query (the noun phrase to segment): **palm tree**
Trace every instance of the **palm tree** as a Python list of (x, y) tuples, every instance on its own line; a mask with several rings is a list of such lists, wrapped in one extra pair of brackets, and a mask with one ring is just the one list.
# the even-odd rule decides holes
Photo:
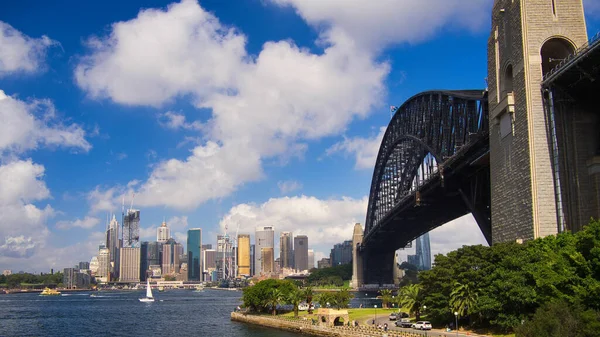
[(385, 290), (380, 291), (382, 302), (382, 306), (385, 308), (389, 308), (392, 300), (392, 291), (388, 289), (383, 289)]
[(421, 289), (420, 285), (416, 284), (413, 284), (402, 287), (398, 294), (398, 306), (409, 310), (409, 313), (415, 313), (416, 319), (420, 320), (421, 294)]
[(478, 295), (476, 291), (468, 284), (463, 284), (459, 282), (456, 282), (450, 295), (450, 305), (454, 311), (459, 313), (460, 316), (466, 316), (472, 314), (474, 310), (477, 303)]
[(277, 289), (272, 289), (272, 290), (268, 299), (268, 303), (272, 308), (272, 315), (276, 315), (276, 309), (279, 304), (284, 301), (284, 295), (281, 290), (276, 288)]
[(308, 286), (303, 290), (303, 294), (308, 305), (308, 313), (311, 314), (313, 313), (312, 306), (313, 296), (313, 291), (312, 287)]
[(294, 317), (298, 317), (298, 306), (305, 298), (304, 294), (303, 292), (296, 288), (295, 288), (287, 295), (287, 299), (288, 303), (293, 305), (294, 309)]

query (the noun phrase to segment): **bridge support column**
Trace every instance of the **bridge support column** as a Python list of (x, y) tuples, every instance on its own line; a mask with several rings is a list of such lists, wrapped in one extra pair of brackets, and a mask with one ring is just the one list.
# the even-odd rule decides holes
[(360, 223), (356, 223), (354, 227), (353, 238), (353, 247), (352, 251), (353, 261), (353, 274), (352, 279), (350, 283), (350, 288), (357, 289), (363, 285), (363, 264), (362, 257), (359, 251), (360, 245), (362, 244), (363, 236), (363, 231), (362, 227)]
[(364, 279), (366, 284), (390, 285), (394, 284), (395, 250), (387, 251), (377, 251), (369, 249), (362, 252), (364, 265), (363, 272)]

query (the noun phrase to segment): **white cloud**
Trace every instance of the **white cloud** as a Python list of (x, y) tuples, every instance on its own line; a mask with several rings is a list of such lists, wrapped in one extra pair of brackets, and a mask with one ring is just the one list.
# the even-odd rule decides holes
[(118, 207), (119, 203), (118, 200), (119, 194), (123, 192), (118, 187), (114, 187), (105, 189), (99, 186), (96, 186), (95, 189), (89, 192), (86, 197), (90, 206), (90, 214), (96, 214), (102, 212), (113, 212), (118, 211)]
[(356, 160), (355, 167), (357, 169), (373, 169), (375, 164), (380, 146), (386, 130), (386, 127), (381, 127), (378, 134), (368, 138), (358, 137), (350, 138), (344, 137), (344, 140), (335, 144), (326, 150), (327, 155), (331, 155), (335, 153), (342, 152), (348, 155), (354, 155)]
[(290, 181), (279, 181), (277, 184), (278, 188), (279, 188), (281, 193), (283, 194), (287, 194), (294, 191), (298, 190), (302, 188), (302, 184), (298, 182), (293, 180), (288, 180)]
[(45, 36), (37, 39), (26, 36), (5, 22), (0, 21), (0, 49), (0, 77), (13, 73), (23, 72), (32, 73), (42, 69), (47, 49), (51, 46), (58, 43)]
[[(385, 94), (384, 81), (389, 71), (388, 63), (378, 63), (369, 51), (358, 49), (351, 38), (341, 33), (328, 38), (323, 54), (314, 54), (298, 47), (289, 41), (266, 42), (257, 57), (248, 57), (245, 48), (246, 36), (221, 24), (216, 17), (206, 12), (194, 0), (185, 0), (168, 6), (167, 10), (143, 10), (135, 19), (114, 24), (109, 36), (90, 39), (90, 53), (81, 59), (76, 71), (77, 84), (93, 97), (110, 99), (117, 103), (158, 106), (177, 97), (185, 95), (191, 98), (197, 107), (211, 109), (213, 117), (203, 125), (204, 142), (194, 148), (186, 160), (171, 159), (157, 164), (147, 180), (140, 185), (136, 198), (142, 206), (165, 206), (183, 209), (193, 208), (208, 200), (227, 196), (245, 183), (262, 178), (262, 162), (269, 158), (287, 159), (299, 155), (307, 146), (300, 141), (338, 134), (355, 118), (364, 118)], [(169, 121), (173, 127), (193, 126), (176, 114), (170, 114)]]
[(430, 236), (432, 259), (435, 254), (444, 254), (457, 249), (465, 245), (483, 245), (488, 246), (487, 242), (475, 220), (471, 214), (469, 214), (449, 222), (431, 231)]
[(78, 227), (79, 228), (90, 229), (94, 227), (100, 223), (100, 219), (93, 217), (87, 216), (83, 219), (77, 219), (73, 221), (61, 221), (57, 222), (56, 227), (60, 229), (66, 229)]
[(427, 0), (417, 1), (395, 0), (340, 0), (318, 1), (296, 0), (269, 0), (274, 3), (282, 6), (289, 5), (294, 7), (299, 15), (312, 25), (319, 28), (325, 27), (325, 36), (330, 37), (342, 32), (350, 36), (360, 45), (367, 48), (383, 47), (389, 44), (406, 42), (411, 43), (419, 42), (431, 37), (436, 33), (445, 28), (478, 30), (487, 27), (491, 8), (493, 2), (489, 0), (468, 1), (460, 0)]
[(11, 257), (15, 258), (28, 257), (34, 254), (36, 249), (43, 246), (49, 232), (46, 226), (46, 221), (56, 213), (49, 205), (39, 208), (31, 203), (49, 198), (50, 192), (43, 180), (44, 172), (44, 167), (34, 163), (30, 160), (25, 161), (13, 161), (0, 166), (0, 214), (0, 263), (2, 257)]
[(295, 235), (307, 235), (309, 240), (309, 246), (317, 252), (328, 252), (334, 244), (349, 240), (352, 236), (354, 224), (364, 222), (368, 199), (365, 197), (361, 199), (346, 198), (321, 200), (314, 197), (301, 196), (297, 197), (291, 197), (273, 198), (260, 205), (250, 204), (240, 204), (230, 209), (220, 222), (221, 232), (227, 224), (230, 229), (239, 227), (239, 233), (248, 233), (253, 235), (256, 227), (267, 226), (274, 226), (276, 238), (281, 231), (292, 231)]
[(87, 152), (92, 148), (85, 138), (85, 131), (77, 124), (65, 125), (57, 119), (53, 103), (48, 100), (37, 100), (27, 103), (6, 95), (4, 91), (0, 90), (0, 125), (0, 154), (7, 152), (19, 153), (37, 148), (41, 145), (67, 147), (79, 149)]
[(159, 123), (165, 127), (174, 130), (180, 129), (193, 130), (202, 130), (202, 125), (199, 121), (195, 121), (191, 123), (187, 123), (185, 115), (170, 111), (168, 111), (163, 114), (159, 115)]

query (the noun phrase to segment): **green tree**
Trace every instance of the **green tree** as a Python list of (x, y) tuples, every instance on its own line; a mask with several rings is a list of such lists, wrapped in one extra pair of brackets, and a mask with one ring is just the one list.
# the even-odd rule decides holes
[(382, 306), (385, 308), (389, 308), (392, 301), (392, 291), (388, 289), (383, 289), (385, 290), (380, 291), (382, 302)]
[(466, 316), (471, 314), (475, 312), (475, 306), (476, 308), (478, 294), (468, 283), (462, 284), (459, 282), (455, 282), (454, 287), (450, 295), (450, 305), (453, 311), (458, 313), (461, 316)]
[(272, 308), (272, 304), (270, 301), (272, 297), (272, 290), (278, 289), (283, 296), (287, 295), (297, 287), (294, 284), (286, 280), (281, 280), (269, 279), (257, 283), (256, 285), (250, 287), (244, 288), (242, 299), (244, 307), (248, 308), (251, 312), (270, 312)]
[(354, 296), (349, 290), (349, 288), (345, 287), (339, 291), (335, 292), (332, 297), (332, 301), (333, 306), (337, 309), (348, 308), (349, 304), (351, 300)]
[(327, 303), (328, 304), (332, 305), (330, 304), (334, 303), (334, 298), (333, 293), (327, 292), (321, 292), (323, 293), (319, 293), (317, 297), (317, 301), (321, 307), (327, 307)]
[(545, 304), (537, 310), (534, 316), (516, 329), (516, 336), (521, 337), (592, 337), (597, 336), (600, 329), (600, 313), (590, 309), (585, 311), (578, 305), (572, 305), (563, 301), (558, 302), (550, 302)]
[(298, 307), (301, 302), (305, 300), (304, 292), (299, 289), (296, 288), (289, 292), (286, 297), (287, 303), (293, 305), (294, 316), (298, 318)]
[(303, 290), (303, 295), (309, 308), (308, 309), (308, 313), (311, 314), (313, 313), (312, 305), (314, 293), (313, 295), (313, 288), (309, 286)]
[(417, 284), (412, 284), (401, 288), (398, 294), (398, 306), (407, 309), (412, 314), (414, 313), (418, 321), (420, 318), (420, 310), (422, 301), (421, 297), (421, 286)]
[(272, 315), (276, 315), (277, 313), (276, 308), (277, 310), (277, 306), (283, 302), (286, 296), (282, 290), (277, 288), (273, 289), (271, 289), (270, 294), (268, 300), (268, 304), (271, 306), (272, 310)]

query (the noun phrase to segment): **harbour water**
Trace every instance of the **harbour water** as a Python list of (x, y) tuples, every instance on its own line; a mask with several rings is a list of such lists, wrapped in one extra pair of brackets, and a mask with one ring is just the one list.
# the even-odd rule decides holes
[(163, 292), (155, 292), (156, 303), (142, 303), (137, 300), (145, 295), (145, 290), (135, 291), (75, 293), (44, 297), (37, 294), (22, 294), (0, 295), (0, 336), (181, 336), (242, 336), (289, 337), (298, 335), (292, 333), (233, 322), (230, 321), (230, 313), (240, 304), (241, 292), (207, 289), (201, 292), (196, 292), (189, 290), (170, 290)]

